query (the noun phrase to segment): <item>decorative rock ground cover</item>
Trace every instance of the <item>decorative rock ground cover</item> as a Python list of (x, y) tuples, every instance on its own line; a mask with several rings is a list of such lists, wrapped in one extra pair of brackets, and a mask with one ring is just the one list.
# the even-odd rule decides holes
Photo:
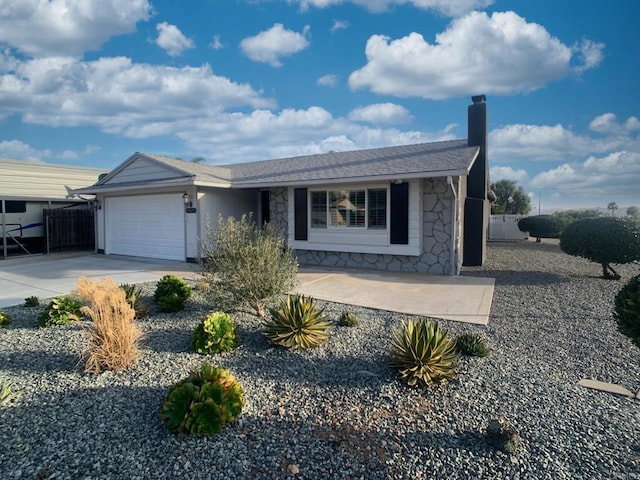
[[(464, 270), (463, 275), (495, 276), (496, 285), (489, 327), (440, 321), (453, 335), (466, 331), (484, 332), (492, 350), (487, 358), (461, 358), (457, 379), (443, 386), (426, 390), (412, 389), (397, 381), (385, 362), (391, 327), (405, 316), (352, 306), (359, 323), (354, 327), (333, 326), (329, 342), (316, 350), (290, 351), (268, 345), (259, 319), (238, 316), (240, 347), (226, 355), (202, 356), (188, 351), (192, 332), (210, 308), (197, 291), (180, 314), (154, 312), (140, 323), (146, 334), (138, 364), (124, 373), (83, 374), (77, 363), (85, 342), (80, 324), (43, 329), (35, 327), (39, 308), (12, 307), (5, 310), (15, 321), (0, 331), (0, 383), (11, 382), (20, 398), (0, 408), (0, 479), (37, 478), (184, 479), (269, 479), (292, 478), (320, 479), (509, 478), (562, 479), (587, 478), (640, 479), (640, 401), (578, 386), (583, 377), (618, 384), (634, 392), (640, 391), (640, 350), (617, 331), (612, 315), (613, 298), (624, 283), (598, 279), (599, 266), (564, 254), (553, 243), (490, 244), (487, 266)], [(216, 362), (236, 375), (245, 390), (246, 404), (239, 418), (215, 437), (177, 437), (165, 429), (158, 413), (169, 387), (205, 360)], [(521, 436), (516, 456), (495, 449), (484, 432), (491, 418), (506, 417)], [(318, 301), (335, 323), (345, 306)], [(619, 267), (623, 282), (640, 271), (637, 264)], [(144, 286), (151, 294), (154, 284)]]

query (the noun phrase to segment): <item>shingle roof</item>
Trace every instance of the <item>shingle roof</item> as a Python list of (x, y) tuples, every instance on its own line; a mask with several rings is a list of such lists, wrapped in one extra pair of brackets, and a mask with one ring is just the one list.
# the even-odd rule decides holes
[(231, 181), (233, 186), (303, 183), (336, 180), (411, 175), (438, 176), (467, 173), (476, 157), (480, 147), (467, 147), (467, 140), (449, 141), (340, 152), (331, 152), (322, 154), (229, 165), (232, 175)]
[(336, 183), (429, 177), (438, 177), (450, 175), (467, 175), (479, 152), (479, 147), (469, 147), (466, 140), (448, 141), (339, 152), (332, 152), (321, 154), (226, 165), (208, 165), (153, 154), (139, 153), (132, 155), (128, 162), (134, 161), (138, 155), (166, 165), (177, 172), (179, 177), (160, 180), (142, 180), (133, 182), (99, 185), (78, 190), (84, 192), (116, 189), (122, 187), (149, 186), (180, 182), (184, 184), (210, 185), (234, 188), (262, 187), (327, 183)]

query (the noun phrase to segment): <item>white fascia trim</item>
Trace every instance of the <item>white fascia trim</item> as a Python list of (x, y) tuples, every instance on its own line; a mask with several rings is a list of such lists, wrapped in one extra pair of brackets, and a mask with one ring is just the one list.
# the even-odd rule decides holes
[(153, 190), (166, 187), (189, 187), (195, 184), (192, 178), (186, 180), (181, 178), (174, 181), (155, 182), (146, 184), (129, 184), (125, 185), (119, 184), (114, 184), (109, 186), (89, 187), (71, 190), (71, 194), (91, 194), (93, 195), (107, 193), (136, 190)]

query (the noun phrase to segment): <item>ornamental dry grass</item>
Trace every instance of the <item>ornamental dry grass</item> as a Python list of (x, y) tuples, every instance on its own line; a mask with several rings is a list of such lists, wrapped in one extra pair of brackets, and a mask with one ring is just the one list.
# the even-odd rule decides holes
[(93, 320), (93, 324), (86, 329), (90, 346), (82, 353), (82, 358), (85, 362), (85, 372), (98, 373), (105, 370), (118, 370), (126, 368), (131, 365), (137, 360), (142, 332), (135, 322), (135, 311), (127, 302), (125, 293), (112, 279), (108, 278), (98, 281), (91, 281), (84, 277), (80, 277), (78, 281), (77, 295), (82, 299), (86, 306), (82, 307), (82, 312)]

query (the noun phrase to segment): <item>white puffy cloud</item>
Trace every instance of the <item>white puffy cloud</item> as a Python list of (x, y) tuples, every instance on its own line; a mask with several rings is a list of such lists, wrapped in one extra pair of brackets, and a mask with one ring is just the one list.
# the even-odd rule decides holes
[(523, 169), (515, 169), (511, 167), (501, 166), (490, 166), (490, 179), (492, 183), (505, 179), (509, 180), (513, 180), (520, 184), (523, 184), (527, 182), (529, 178), (527, 171)]
[(181, 55), (185, 50), (194, 48), (194, 44), (192, 40), (183, 35), (181, 31), (174, 25), (168, 24), (167, 22), (163, 22), (156, 25), (156, 28), (159, 34), (155, 42), (160, 47), (166, 51), (170, 56), (175, 57)]
[[(353, 89), (368, 88), (376, 93), (404, 97), (420, 97), (434, 99), (442, 99), (462, 95), (485, 93), (506, 95), (537, 90), (552, 81), (595, 67), (601, 58), (595, 53), (602, 50), (602, 45), (591, 42), (577, 53), (548, 32), (541, 25), (527, 21), (513, 12), (495, 12), (490, 16), (482, 12), (472, 12), (463, 17), (455, 19), (445, 31), (436, 35), (435, 43), (429, 44), (420, 33), (412, 33), (395, 41), (384, 35), (374, 35), (369, 38), (365, 50), (368, 64), (350, 74), (349, 83)], [(582, 63), (577, 58), (580, 54)]]
[(209, 45), (212, 49), (217, 50), (224, 48), (224, 45), (221, 41), (221, 37), (219, 34), (215, 34), (212, 41)]
[(637, 117), (633, 116), (628, 118), (623, 124), (618, 123), (616, 114), (610, 113), (606, 113), (596, 117), (590, 122), (589, 127), (592, 131), (607, 134), (624, 134), (632, 132), (636, 130), (640, 130), (640, 122)]
[(392, 103), (379, 103), (353, 109), (348, 115), (348, 119), (352, 121), (363, 122), (369, 122), (375, 124), (397, 124), (410, 122), (413, 118), (409, 111), (403, 106)]
[(134, 136), (173, 133), (173, 127), (182, 119), (212, 116), (231, 107), (246, 107), (255, 108), (272, 107), (275, 102), (264, 98), (250, 86), (233, 82), (227, 78), (215, 75), (209, 66), (179, 68), (135, 63), (125, 57), (112, 57), (86, 62), (67, 57), (50, 57), (17, 63), (14, 70), (0, 75), (0, 118), (13, 114), (21, 115), (24, 122), (52, 126), (96, 126), (106, 132)]
[(531, 186), (539, 189), (558, 192), (568, 198), (594, 197), (601, 198), (603, 202), (610, 201), (616, 201), (622, 204), (633, 204), (638, 202), (638, 186), (640, 182), (640, 152), (617, 151), (601, 157), (592, 156), (583, 162), (565, 163), (536, 175), (530, 181)]
[(291, 3), (298, 3), (304, 11), (311, 7), (322, 8), (345, 3), (352, 3), (360, 6), (372, 12), (383, 12), (394, 6), (408, 4), (421, 9), (434, 11), (440, 14), (448, 16), (458, 16), (473, 10), (482, 9), (494, 3), (494, 0), (287, 0)]
[(51, 150), (47, 149), (42, 150), (33, 147), (18, 140), (8, 140), (0, 141), (0, 158), (7, 159), (33, 161), (39, 161), (52, 156)]
[(335, 74), (328, 74), (319, 78), (316, 82), (319, 86), (333, 87), (337, 85), (339, 80), (339, 76)]
[(349, 22), (345, 20), (334, 20), (331, 28), (330, 31), (333, 32), (346, 29), (349, 27)]
[(146, 0), (0, 0), (0, 42), (33, 57), (68, 55), (77, 56), (88, 50), (96, 50), (108, 39), (113, 36), (133, 32), (137, 22), (147, 20), (151, 13), (151, 4)]
[(310, 31), (309, 27), (305, 26), (302, 33), (297, 32), (285, 29), (281, 23), (276, 23), (269, 29), (261, 32), (254, 36), (245, 38), (241, 41), (240, 46), (243, 52), (251, 59), (258, 62), (267, 63), (276, 68), (282, 65), (280, 58), (292, 55), (301, 51), (308, 47), (310, 43), (307, 38)]
[[(558, 161), (583, 157), (596, 153), (602, 153), (629, 146), (639, 142), (628, 136), (606, 136), (602, 138), (593, 138), (586, 135), (579, 135), (559, 124), (553, 125), (541, 125), (511, 124), (490, 131), (489, 140), (490, 158), (498, 162), (523, 160), (530, 161)], [(597, 117), (591, 124), (602, 131), (607, 120)]]

